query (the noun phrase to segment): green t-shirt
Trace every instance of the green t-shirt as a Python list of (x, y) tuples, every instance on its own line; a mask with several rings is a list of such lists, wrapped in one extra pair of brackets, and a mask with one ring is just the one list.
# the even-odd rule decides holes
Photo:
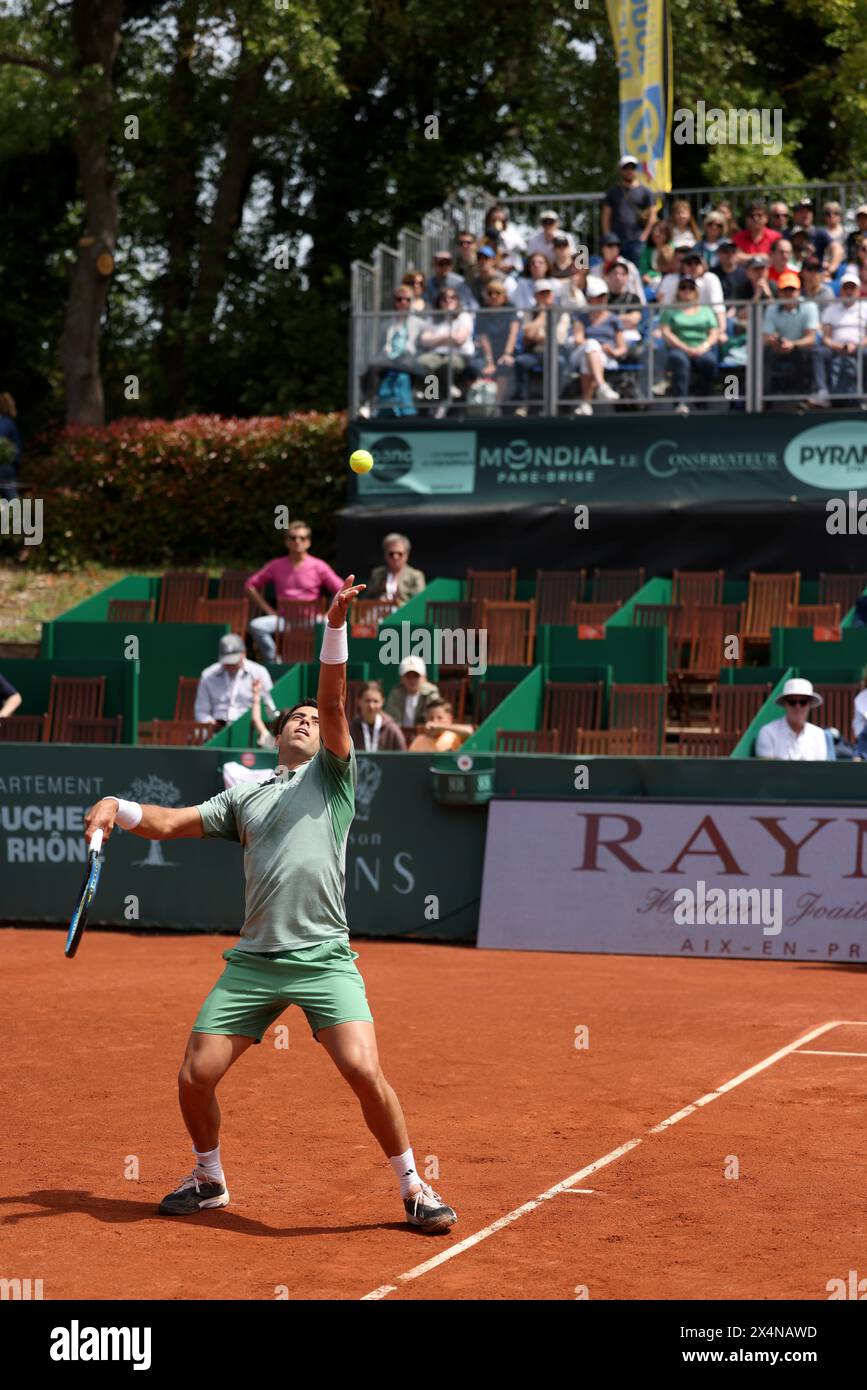
[(707, 339), (709, 332), (718, 326), (715, 312), (708, 305), (698, 305), (693, 313), (687, 313), (675, 306), (664, 308), (661, 318), (661, 323), (669, 326), (679, 339), (689, 347), (697, 347)]
[(356, 761), (354, 748), (345, 762), (322, 746), (317, 754), (300, 768), (264, 783), (242, 784), (220, 793), (198, 807), (202, 818), (204, 835), (238, 841), (244, 846), (245, 916), (239, 949), (256, 953), (294, 950), (347, 934), (348, 930), (344, 902), (346, 848), (349, 828), (355, 813)]

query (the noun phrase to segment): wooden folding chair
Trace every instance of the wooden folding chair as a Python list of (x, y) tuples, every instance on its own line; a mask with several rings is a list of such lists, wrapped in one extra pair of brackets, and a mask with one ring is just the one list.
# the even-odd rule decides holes
[(487, 660), (489, 665), (532, 665), (536, 632), (535, 601), (497, 601), (486, 599), (482, 601), (482, 627), (487, 633)]
[(598, 729), (601, 724), (603, 697), (603, 682), (559, 682), (547, 681), (545, 685), (542, 724), (542, 729), (557, 729), (561, 731), (558, 752), (567, 753), (574, 751), (572, 732), (578, 729)]
[(713, 730), (740, 738), (769, 696), (771, 689), (770, 683), (760, 684), (719, 684), (714, 690), (711, 702), (710, 723)]
[(655, 755), (660, 753), (664, 734), (665, 711), (668, 689), (666, 685), (652, 684), (615, 684), (611, 686), (609, 720), (610, 729), (635, 729), (637, 733), (637, 745), (642, 754)]
[(177, 571), (164, 573), (161, 581), (157, 622), (192, 623), (197, 621), (196, 615), (198, 600), (207, 596), (209, 578), (206, 571)]
[(839, 628), (841, 620), (841, 609), (839, 601), (808, 605), (788, 605), (783, 626), (788, 627), (799, 627), (812, 628), (816, 627)]
[(274, 634), (280, 661), (288, 665), (292, 665), (300, 663), (309, 663), (314, 661), (314, 639), (316, 634), (312, 628), (297, 630), (288, 627), (281, 632)]
[(684, 571), (674, 570), (672, 576), (671, 603), (688, 606), (697, 605), (713, 605), (722, 604), (724, 600), (724, 570), (714, 571)]
[(175, 705), (173, 717), (174, 721), (194, 721), (195, 702), (199, 683), (199, 677), (180, 676), (178, 680)]
[(474, 682), (474, 698), (473, 713), (476, 726), (481, 725), (516, 687), (518, 682), (511, 680), (484, 680)]
[(638, 627), (666, 627), (668, 631), (667, 642), (667, 669), (678, 669), (683, 646), (688, 636), (687, 622), (688, 610), (681, 604), (636, 604), (633, 609), (633, 624)]
[(398, 609), (398, 604), (390, 600), (382, 599), (355, 599), (350, 612), (351, 633), (355, 637), (376, 637), (378, 628), (382, 621)]
[(862, 572), (853, 574), (831, 573), (819, 573), (818, 598), (819, 603), (839, 602), (841, 612), (844, 616), (854, 606), (856, 598), (860, 597), (867, 586), (867, 573)]
[(218, 599), (233, 599), (246, 598), (246, 586), (250, 576), (249, 571), (225, 569), (220, 576), (218, 586)]
[(142, 741), (159, 746), (199, 746), (207, 742), (216, 732), (213, 724), (199, 723), (194, 720), (155, 720), (141, 726), (140, 734)]
[(579, 756), (589, 755), (596, 756), (636, 756), (640, 753), (639, 731), (635, 728), (627, 728), (612, 730), (588, 730), (580, 728), (577, 731), (577, 747), (576, 751)]
[(105, 694), (105, 677), (63, 677), (51, 675), (48, 711), (44, 717), (43, 742), (67, 742), (67, 722), (71, 717), (98, 718), (103, 714)]
[(557, 730), (498, 730), (496, 732), (495, 752), (511, 753), (551, 754), (558, 752), (559, 734)]
[(12, 714), (0, 720), (0, 742), (24, 742), (31, 743), (43, 741), (45, 729), (45, 716), (32, 714), (24, 715)]
[(664, 750), (666, 754), (673, 756), (702, 757), (728, 757), (737, 742), (738, 735), (721, 733), (717, 731), (681, 730), (674, 744), (667, 746)]
[[(694, 605), (684, 611), (685, 660), (683, 665), (672, 668), (669, 673), (674, 702), (684, 723), (690, 723), (692, 698), (703, 686), (706, 695), (716, 682), (721, 668), (729, 665), (737, 667), (743, 665), (742, 637), (745, 604), (724, 604), (720, 605)], [(733, 658), (727, 639), (739, 637), (738, 656)]]
[(486, 571), (467, 569), (465, 598), (471, 605), (471, 626), (477, 627), (484, 626), (484, 601), (514, 602), (517, 580), (517, 569), (508, 570), (497, 571), (493, 570)]
[(575, 602), (571, 603), (569, 620), (579, 631), (581, 628), (604, 629), (604, 625), (608, 620), (622, 605), (620, 601), (613, 600), (605, 602)]
[(122, 744), (122, 714), (113, 717), (93, 718), (72, 717), (67, 721), (65, 741), (71, 744)]
[(743, 638), (745, 646), (770, 643), (772, 626), (784, 626), (787, 607), (798, 604), (800, 589), (800, 572), (765, 574), (750, 572)]
[(312, 629), (316, 624), (317, 618), (322, 616), (327, 610), (327, 602), (323, 596), (315, 600), (302, 600), (280, 599), (277, 604), (277, 615), (283, 620), (286, 630), (301, 631)]
[(445, 630), (457, 630), (464, 631), (473, 626), (473, 604), (467, 600), (439, 600), (425, 602), (425, 625)]
[(853, 738), (852, 728), (855, 698), (859, 691), (859, 686), (854, 683), (834, 683), (818, 682), (813, 685), (816, 693), (822, 696), (823, 704), (810, 712), (810, 719), (822, 728), (836, 728), (847, 741)]
[(249, 604), (247, 598), (219, 598), (215, 599), (203, 598), (198, 599), (195, 621), (199, 623), (229, 624), (231, 632), (244, 637), (249, 620)]
[(593, 586), (592, 593), (594, 602), (605, 602), (616, 601), (619, 605), (625, 602), (645, 583), (645, 573), (644, 568), (622, 570), (609, 570), (596, 568), (593, 573)]
[(109, 601), (107, 618), (108, 622), (145, 623), (154, 621), (156, 603), (154, 599), (134, 600), (113, 599)]
[(540, 569), (536, 574), (536, 585), (535, 596), (537, 607), (537, 622), (540, 627), (544, 625), (565, 625), (571, 623), (571, 606), (573, 602), (581, 602), (585, 598), (587, 575), (584, 569), (573, 571), (548, 571)]
[(454, 723), (465, 723), (464, 716), (469, 694), (469, 676), (440, 678), (438, 677), (437, 686), (441, 697), (451, 705), (454, 713)]

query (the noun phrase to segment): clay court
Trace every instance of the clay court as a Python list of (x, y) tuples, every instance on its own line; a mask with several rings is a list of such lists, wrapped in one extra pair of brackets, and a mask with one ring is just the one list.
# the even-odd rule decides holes
[[(175, 1076), (192, 1018), (219, 969), (227, 938), (89, 932), (75, 961), (64, 959), (62, 931), (7, 929), (0, 932), (7, 1032), (3, 1053), (2, 1275), (43, 1280), (44, 1299), (592, 1299), (827, 1299), (826, 1283), (862, 1266), (867, 1230), (863, 1131), (867, 1062), (864, 968), (818, 964), (484, 952), (471, 948), (357, 941), (386, 1073), (403, 1101), (419, 1167), (432, 1155), (440, 1166), (434, 1184), (459, 1212), (459, 1224), (448, 1237), (425, 1236), (405, 1226), (391, 1173), (362, 1123), (355, 1101), (295, 1010), (286, 1015), (288, 1048), (275, 1048), (274, 1029), (241, 1059), (222, 1085), (223, 1151), (233, 1203), (226, 1210), (183, 1219), (158, 1217), (154, 1205), (191, 1166), (190, 1147), (175, 1104)], [(575, 1049), (576, 1027), (589, 1028), (589, 1048)]]

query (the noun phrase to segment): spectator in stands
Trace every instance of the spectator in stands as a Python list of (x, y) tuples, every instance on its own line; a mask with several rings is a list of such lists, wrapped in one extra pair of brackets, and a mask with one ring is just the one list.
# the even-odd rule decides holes
[(859, 688), (854, 700), (853, 711), (852, 728), (855, 744), (853, 761), (861, 762), (867, 758), (867, 667), (862, 672)]
[(856, 359), (859, 351), (867, 347), (867, 301), (859, 298), (859, 279), (854, 273), (846, 271), (841, 279), (839, 299), (825, 307), (820, 318), (824, 342), (816, 349), (815, 362), (816, 391), (809, 399), (809, 404), (821, 408), (830, 406), (830, 395), (849, 394), (855, 390), (857, 378)]
[(764, 312), (763, 337), (765, 348), (765, 390), (768, 395), (803, 393), (815, 385), (814, 366), (819, 315), (815, 304), (800, 298), (800, 278), (795, 272), (785, 271), (777, 278), (778, 300), (768, 305)]
[(829, 241), (824, 260), (824, 268), (829, 277), (833, 277), (844, 259), (846, 236), (842, 218), (842, 209), (840, 203), (832, 200), (823, 206), (823, 216), (824, 228), (827, 233)]
[(475, 269), (468, 282), (475, 298), (481, 307), (484, 307), (485, 288), (492, 280), (501, 278), (497, 268), (497, 257), (493, 249), (486, 244), (478, 248)]
[(679, 259), (682, 267), (681, 276), (665, 276), (658, 289), (657, 300), (664, 304), (671, 304), (676, 301), (683, 278), (693, 279), (698, 291), (698, 303), (713, 308), (719, 331), (718, 341), (723, 342), (726, 336), (726, 321), (723, 290), (718, 276), (713, 272), (707, 270), (701, 252), (695, 246), (684, 251)]
[[(535, 281), (535, 310), (524, 313), (521, 320), (521, 346), (515, 358), (515, 393), (517, 401), (524, 402), (528, 399), (529, 382), (528, 374), (534, 370), (540, 368), (545, 356), (549, 313), (555, 313), (554, 333), (557, 355), (558, 383), (558, 397), (561, 395), (568, 366), (567, 342), (570, 329), (570, 317), (568, 312), (560, 310), (555, 297), (555, 282), (548, 280)], [(526, 409), (522, 404), (515, 413), (526, 414)]]
[(408, 287), (412, 296), (410, 310), (414, 314), (424, 314), (427, 309), (427, 302), (425, 297), (426, 287), (426, 281), (423, 273), (417, 270), (411, 270), (404, 274), (401, 283), (402, 287)]
[(561, 228), (559, 214), (551, 208), (543, 211), (540, 216), (539, 230), (530, 237), (527, 246), (528, 256), (537, 251), (542, 253), (548, 258), (549, 262), (553, 262), (554, 239), (558, 235), (567, 235), (570, 253), (574, 255), (575, 247), (573, 238)]
[(577, 310), (587, 308), (587, 302), (585, 290), (588, 277), (588, 271), (574, 265), (569, 280), (561, 291), (560, 303), (563, 308), (573, 313)]
[(710, 270), (717, 271), (719, 263), (719, 248), (725, 239), (724, 220), (720, 214), (712, 211), (704, 217), (701, 239), (696, 243), (696, 247), (702, 254)]
[(636, 269), (632, 264), (621, 258), (610, 265), (604, 278), (608, 286), (607, 306), (615, 311), (623, 329), (626, 342), (632, 347), (642, 339), (641, 326), (643, 315), (643, 306), (640, 297), (628, 287), (630, 271)]
[(792, 215), (792, 225), (787, 229), (790, 240), (797, 229), (804, 229), (812, 245), (813, 252), (823, 262), (830, 242), (829, 233), (823, 228), (814, 225), (814, 207), (813, 200), (807, 196), (803, 196), (795, 205)]
[(665, 220), (657, 220), (653, 224), (648, 241), (644, 244), (638, 263), (638, 267), (644, 285), (654, 291), (664, 275), (674, 269), (676, 261), (670, 223)]
[(755, 753), (758, 758), (789, 761), (827, 761), (827, 744), (824, 731), (809, 721), (809, 710), (823, 704), (822, 697), (815, 692), (810, 681), (800, 678), (791, 678), (785, 682), (782, 693), (775, 702), (786, 711), (783, 717), (763, 725), (757, 736)]
[(475, 352), (473, 336), (473, 315), (461, 307), (456, 290), (447, 288), (440, 291), (436, 301), (436, 309), (441, 312), (437, 318), (429, 319), (419, 335), (419, 345), (423, 350), (417, 361), (420, 366), (437, 377), (439, 385), (439, 403), (434, 412), (437, 419), (446, 416), (449, 398), (460, 398), (462, 386), (467, 385), (472, 376), (471, 362)]
[(798, 227), (793, 231), (791, 238), (792, 252), (789, 263), (790, 268), (800, 273), (804, 260), (814, 255), (813, 249), (809, 235), (806, 229)]
[(727, 200), (717, 202), (715, 206), (714, 211), (722, 217), (724, 222), (724, 237), (731, 238), (735, 230), (737, 230), (737, 223), (731, 205)]
[(529, 254), (525, 263), (524, 273), (519, 279), (510, 301), (514, 307), (521, 310), (527, 310), (535, 307), (535, 284), (540, 280), (546, 281), (550, 279), (550, 261), (544, 253), (537, 251)]
[(607, 190), (601, 212), (601, 231), (603, 235), (613, 231), (620, 239), (620, 251), (626, 259), (637, 265), (656, 218), (656, 200), (650, 190), (637, 182), (638, 162), (630, 155), (625, 155), (619, 160), (620, 184)]
[(682, 199), (675, 199), (671, 208), (670, 219), (672, 230), (672, 238), (675, 245), (683, 245), (694, 246), (699, 237), (698, 228), (688, 202)]
[[(411, 378), (421, 372), (417, 362), (420, 334), (425, 323), (421, 314), (412, 312), (413, 296), (410, 286), (402, 284), (395, 289), (393, 299), (394, 316), (388, 321), (380, 352), (370, 361), (363, 375), (361, 385), (362, 394), (366, 399), (358, 413), (367, 418), (376, 407), (401, 402), (401, 414), (417, 413), (413, 404)], [(383, 377), (389, 373), (399, 375), (402, 380), (401, 390), (392, 394), (387, 401), (381, 399), (377, 402)]]
[(265, 689), (263, 682), (260, 678), (255, 678), (252, 683), (251, 726), (256, 736), (256, 741), (259, 747), (264, 750), (273, 750), (277, 745), (276, 726), (280, 716), (280, 712), (266, 722), (263, 718), (262, 699)]
[(0, 392), (0, 443), (5, 444), (0, 450), (0, 498), (13, 502), (18, 496), (18, 483), (22, 445), (20, 433), (16, 422), (17, 411), (14, 399), (8, 392)]
[(386, 751), (406, 751), (406, 741), (402, 730), (384, 710), (385, 696), (380, 681), (369, 681), (364, 686), (360, 694), (357, 713), (349, 720), (349, 731), (354, 747), (361, 752)]
[(857, 243), (855, 260), (846, 266), (845, 274), (855, 275), (859, 282), (859, 293), (862, 298), (867, 297), (867, 235)]
[(554, 280), (557, 284), (557, 297), (559, 298), (563, 287), (561, 283), (569, 280), (574, 264), (574, 254), (570, 247), (569, 240), (565, 233), (559, 231), (555, 236), (553, 242), (553, 254), (551, 260), (551, 269), (548, 278)]
[(218, 730), (252, 708), (254, 680), (259, 682), (272, 715), (277, 714), (269, 695), (273, 684), (268, 669), (246, 657), (244, 640), (239, 634), (229, 633), (219, 640), (218, 661), (201, 672), (197, 690), (194, 709), (194, 719), (200, 723), (213, 724)]
[(428, 680), (425, 663), (418, 656), (410, 655), (401, 662), (399, 668), (399, 681), (391, 690), (386, 700), (385, 711), (401, 728), (411, 727), (426, 721), (426, 712), (431, 702), (440, 698), (438, 687)]
[(496, 238), (497, 243), (508, 252), (520, 259), (526, 249), (521, 234), (513, 227), (509, 225), (509, 211), (503, 204), (495, 204), (487, 210), (485, 221), (485, 234), (487, 238), (492, 239)]
[(863, 236), (867, 236), (867, 204), (857, 207), (855, 215), (856, 227), (847, 237), (844, 254), (844, 258), (847, 263), (855, 262), (857, 246)]
[(418, 733), (409, 746), (409, 751), (436, 753), (452, 752), (459, 748), (474, 731), (474, 726), (469, 724), (455, 724), (453, 706), (440, 698), (428, 703), (424, 729)]
[(497, 388), (497, 399), (501, 404), (511, 393), (511, 387), (514, 377), (516, 347), (521, 324), (518, 314), (508, 306), (505, 283), (495, 279), (488, 284), (485, 291), (485, 307), (493, 311), (479, 316), (477, 320), (477, 341), (480, 352), (473, 365), (481, 377), (494, 380)]
[(785, 200), (779, 199), (771, 203), (768, 213), (768, 223), (769, 227), (783, 235), (789, 226), (790, 216), (788, 205)]
[(511, 303), (518, 284), (518, 276), (516, 268), (517, 263), (513, 254), (506, 252), (498, 252), (495, 264), (495, 276), (505, 284), (507, 300)]
[(455, 266), (456, 273), (460, 274), (469, 284), (475, 276), (477, 263), (477, 250), (476, 239), (470, 230), (464, 229), (459, 231), (456, 238), (457, 254), (457, 260)]
[(767, 256), (757, 256), (746, 262), (745, 269), (750, 285), (750, 292), (746, 297), (754, 302), (759, 301), (772, 300), (774, 296), (768, 276), (770, 262)]
[(698, 378), (698, 395), (705, 396), (710, 394), (718, 369), (717, 355), (714, 350), (719, 337), (717, 318), (713, 308), (699, 303), (699, 290), (695, 279), (684, 275), (679, 284), (675, 304), (664, 309), (661, 316), (661, 329), (666, 348), (666, 370), (671, 374), (671, 395), (679, 400), (675, 412), (684, 415), (689, 414), (689, 407), (684, 399), (689, 393), (690, 369), (694, 368)]
[(285, 622), (264, 598), (264, 587), (270, 582), (273, 586), (277, 602), (284, 599), (314, 602), (324, 593), (330, 600), (342, 585), (342, 580), (326, 562), (309, 554), (312, 537), (311, 529), (304, 520), (294, 520), (287, 527), (285, 539), (288, 555), (270, 560), (249, 578), (245, 591), (263, 614), (250, 622), (250, 635), (265, 661), (274, 662), (278, 656), (273, 634), (284, 629)]
[(752, 286), (746, 270), (739, 262), (737, 249), (732, 241), (726, 239), (721, 242), (718, 249), (719, 263), (716, 273), (721, 285), (725, 302), (752, 298)]
[(364, 598), (390, 601), (402, 606), (426, 587), (426, 579), (423, 572), (410, 566), (408, 562), (411, 549), (409, 538), (401, 533), (392, 532), (383, 537), (382, 550), (385, 563), (374, 567), (371, 572)]
[(608, 288), (604, 280), (592, 275), (587, 278), (586, 294), (589, 305), (588, 311), (576, 315), (574, 323), (574, 341), (576, 346), (571, 359), (572, 368), (580, 374), (581, 402), (575, 410), (575, 415), (593, 415), (593, 396), (605, 402), (619, 401), (619, 395), (605, 380), (605, 370), (617, 371), (621, 359), (626, 357), (628, 348), (619, 319), (607, 306)]
[(622, 255), (620, 238), (614, 233), (608, 233), (603, 236), (601, 243), (601, 256), (590, 257), (590, 272), (599, 277), (606, 277), (609, 269), (618, 259), (625, 262), (628, 268), (627, 288), (637, 295), (642, 304), (646, 304), (646, 293), (640, 272), (637, 265)]
[(473, 294), (462, 275), (456, 273), (453, 268), (453, 258), (449, 250), (439, 250), (433, 256), (433, 271), (426, 284), (426, 296), (428, 305), (437, 309), (440, 294), (445, 289), (451, 289), (455, 291), (462, 308), (473, 312), (478, 306)]
[(0, 673), (0, 721), (12, 715), (22, 705), (22, 697), (18, 690)]
[(740, 262), (746, 264), (757, 256), (768, 256), (775, 241), (779, 239), (781, 233), (769, 228), (767, 224), (767, 211), (763, 203), (757, 202), (751, 205), (747, 218), (746, 229), (733, 232), (731, 238), (738, 250)]
[(820, 312), (829, 304), (835, 302), (835, 296), (833, 291), (823, 278), (822, 264), (817, 258), (811, 257), (804, 261), (801, 272), (801, 293), (804, 300), (815, 304)]
[(780, 275), (798, 270), (800, 263), (793, 260), (793, 245), (786, 237), (780, 237), (774, 244), (769, 254), (768, 279), (772, 289), (776, 288)]

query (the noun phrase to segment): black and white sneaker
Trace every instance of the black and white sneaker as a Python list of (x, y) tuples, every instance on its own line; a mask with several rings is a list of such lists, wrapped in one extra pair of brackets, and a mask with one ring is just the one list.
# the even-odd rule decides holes
[(179, 1185), (176, 1189), (163, 1198), (159, 1206), (159, 1213), (173, 1215), (193, 1214), (203, 1210), (227, 1206), (230, 1198), (224, 1181), (218, 1182), (211, 1179), (200, 1169), (195, 1169)]
[(457, 1220), (457, 1215), (427, 1183), (422, 1183), (419, 1190), (403, 1200), (408, 1223), (430, 1233), (442, 1233), (448, 1231)]

